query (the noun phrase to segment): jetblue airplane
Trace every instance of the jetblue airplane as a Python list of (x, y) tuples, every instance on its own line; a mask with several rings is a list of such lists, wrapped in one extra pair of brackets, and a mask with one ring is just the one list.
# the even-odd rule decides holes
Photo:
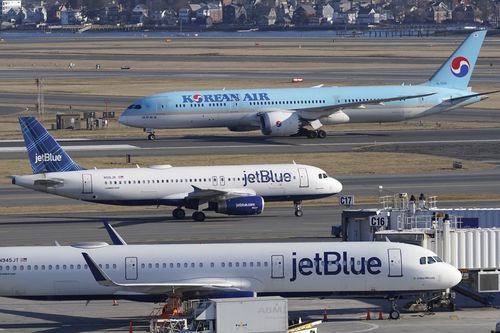
[(479, 102), (489, 93), (498, 92), (478, 93), (472, 92), (468, 86), (480, 49), (486, 35), (486, 30), (472, 33), (444, 63), (427, 82), (418, 85), (382, 86), (329, 87), (297, 88), (190, 91), (184, 91), (160, 93), (137, 100), (124, 111), (119, 119), (120, 123), (134, 127), (144, 128), (150, 140), (155, 139), (154, 129), (183, 128), (226, 127), (232, 131), (244, 131), (259, 130), (266, 136), (306, 136), (310, 138), (325, 138), (327, 133), (320, 128), (326, 124), (396, 122), (430, 115)]
[(210, 297), (234, 297), (264, 295), (298, 296), (355, 295), (394, 296), (444, 290), (453, 287), (461, 281), (462, 275), (456, 268), (442, 261), (435, 253), (415, 245), (387, 242), (309, 242), (285, 243), (243, 243), (127, 245), (111, 226), (106, 225), (115, 245), (104, 243), (81, 243), (70, 246), (48, 246), (0, 247), (0, 296), (45, 300), (83, 299), (127, 299), (139, 301), (162, 301), (168, 297), (187, 299)]
[(231, 215), (252, 215), (259, 214), (264, 210), (264, 201), (293, 201), (295, 206), (295, 216), (302, 216), (301, 201), (329, 197), (342, 191), (342, 184), (317, 167), (298, 164), (272, 164), (215, 166), (175, 167), (168, 165), (160, 165), (142, 168), (86, 169), (75, 163), (71, 158), (34, 117), (21, 117), (19, 120), (34, 175), (11, 176), (13, 184), (40, 191), (84, 201), (115, 205), (163, 205), (176, 206), (172, 213), (175, 218), (181, 219), (185, 217), (185, 211), (182, 207), (195, 210), (191, 217), (196, 221), (203, 221), (205, 217), (204, 210)]

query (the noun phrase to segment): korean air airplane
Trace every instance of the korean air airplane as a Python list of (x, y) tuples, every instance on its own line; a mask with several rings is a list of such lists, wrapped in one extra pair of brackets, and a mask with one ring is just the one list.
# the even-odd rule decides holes
[(71, 158), (38, 121), (33, 117), (21, 117), (19, 120), (26, 145), (33, 175), (11, 176), (13, 184), (40, 191), (84, 201), (115, 205), (162, 205), (177, 206), (173, 211), (173, 217), (180, 219), (185, 218), (185, 211), (182, 207), (195, 210), (191, 217), (196, 221), (203, 221), (205, 217), (204, 210), (231, 215), (252, 215), (259, 214), (264, 210), (264, 201), (293, 201), (295, 206), (295, 216), (302, 216), (301, 201), (333, 196), (342, 190), (341, 183), (328, 175), (324, 170), (312, 166), (297, 164), (278, 164), (178, 167), (167, 165), (153, 166), (146, 168), (86, 169), (75, 163)]
[(144, 128), (149, 134), (149, 140), (155, 139), (155, 129), (183, 128), (226, 127), (232, 131), (242, 131), (259, 130), (266, 136), (306, 136), (310, 138), (325, 138), (327, 133), (320, 128), (327, 124), (332, 125), (346, 123), (396, 122), (430, 115), (479, 102), (489, 93), (498, 92), (476, 93), (471, 91), (468, 86), (480, 49), (486, 35), (486, 30), (472, 33), (444, 63), (427, 82), (418, 85), (331, 87), (232, 90), (184, 91), (160, 93), (137, 100), (124, 111), (119, 119), (120, 123), (134, 127)]
[(387, 242), (308, 242), (286, 243), (221, 243), (207, 244), (129, 245), (108, 225), (108, 232), (116, 233), (112, 236), (115, 246), (104, 243), (82, 243), (70, 246), (46, 246), (0, 247), (0, 296), (45, 300), (83, 299), (127, 299), (139, 301), (161, 301), (169, 297), (184, 299), (211, 297), (235, 297), (261, 295), (301, 296), (351, 295), (398, 296), (404, 294), (418, 295), (423, 292), (440, 291), (453, 287), (461, 281), (461, 273), (454, 267), (442, 261), (435, 253), (415, 245)]

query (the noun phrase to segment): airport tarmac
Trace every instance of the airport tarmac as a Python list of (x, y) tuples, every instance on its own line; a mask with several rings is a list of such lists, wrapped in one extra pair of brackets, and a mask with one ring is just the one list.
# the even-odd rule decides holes
[[(134, 156), (164, 156), (167, 164), (169, 155), (243, 154), (305, 153), (318, 152), (375, 151), (400, 151), (429, 154), (481, 161), (500, 161), (500, 131), (496, 128), (479, 128), (473, 129), (412, 130), (396, 131), (333, 131), (324, 139), (311, 140), (303, 137), (268, 137), (251, 135), (225, 136), (220, 135), (216, 136), (188, 134), (182, 137), (160, 137), (154, 141), (149, 141), (142, 137), (84, 140), (72, 139), (68, 141), (62, 141), (62, 146), (70, 152), (73, 157), (119, 156), (132, 155), (132, 163)], [(13, 140), (6, 140), (0, 141), (0, 159), (26, 159), (24, 144), (20, 137)]]
[[(411, 313), (402, 313), (400, 320), (378, 320), (378, 311), (381, 307), (384, 312), (383, 317), (387, 319), (388, 302), (381, 300), (358, 299), (354, 300), (344, 299), (289, 299), (289, 317), (295, 319), (302, 318), (323, 319), (323, 315), (326, 309), (328, 321), (319, 326), (318, 333), (357, 333), (364, 332), (387, 333), (398, 333), (403, 332), (412, 333), (429, 332), (452, 333), (490, 332), (498, 320), (499, 309), (471, 307), (466, 310), (459, 309), (455, 312)], [(155, 306), (147, 303), (136, 303), (125, 301), (119, 301), (119, 306), (112, 306), (112, 301), (92, 301), (86, 306), (84, 301), (42, 302), (0, 298), (0, 331), (20, 333), (42, 332), (46, 333), (113, 332), (129, 332), (130, 321), (134, 332), (144, 332), (149, 327), (148, 316)], [(375, 320), (365, 321), (368, 308)]]

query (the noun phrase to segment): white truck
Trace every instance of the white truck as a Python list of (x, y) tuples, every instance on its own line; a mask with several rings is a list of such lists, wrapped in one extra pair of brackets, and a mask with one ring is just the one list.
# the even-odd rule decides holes
[(286, 299), (281, 297), (250, 297), (246, 298), (211, 299), (207, 301), (200, 301), (194, 308), (194, 317), (189, 329), (181, 332), (184, 333), (247, 333), (286, 333), (288, 330), (288, 304)]

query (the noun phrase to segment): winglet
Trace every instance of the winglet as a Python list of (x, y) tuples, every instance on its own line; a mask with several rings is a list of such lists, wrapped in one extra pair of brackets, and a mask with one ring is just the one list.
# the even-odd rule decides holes
[(107, 287), (112, 286), (116, 286), (117, 284), (110, 279), (99, 267), (87, 253), (82, 252), (82, 254), (94, 277), (94, 278), (99, 284)]
[(122, 238), (110, 224), (106, 222), (103, 222), (106, 229), (112, 241), (113, 245), (127, 245), (126, 241)]
[(85, 170), (81, 166), (74, 162), (71, 158), (35, 117), (19, 117), (19, 121), (21, 129), (23, 135), (31, 166), (34, 174), (37, 174), (45, 172), (55, 172), (70, 171)]

